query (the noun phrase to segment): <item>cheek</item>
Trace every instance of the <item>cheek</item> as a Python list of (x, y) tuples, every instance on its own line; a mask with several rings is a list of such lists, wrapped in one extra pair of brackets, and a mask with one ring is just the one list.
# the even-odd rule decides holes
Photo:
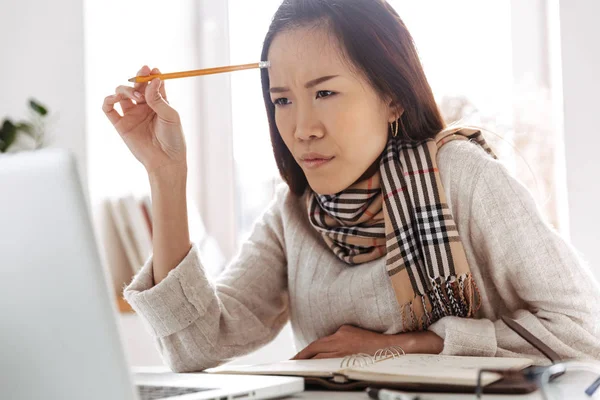
[(289, 148), (290, 142), (293, 138), (293, 134), (291, 126), (291, 122), (289, 116), (282, 112), (275, 111), (275, 122), (280, 135), (285, 143)]
[(347, 107), (344, 112), (330, 113), (328, 130), (336, 143), (342, 151), (343, 155), (355, 161), (359, 159), (369, 159), (380, 154), (388, 140), (388, 132), (383, 117), (375, 113), (367, 113), (363, 107)]
[(342, 160), (346, 165), (346, 167), (361, 173), (369, 167), (377, 158), (385, 148), (387, 142), (369, 135), (369, 137), (363, 140), (347, 140), (340, 144), (339, 148), (341, 149)]

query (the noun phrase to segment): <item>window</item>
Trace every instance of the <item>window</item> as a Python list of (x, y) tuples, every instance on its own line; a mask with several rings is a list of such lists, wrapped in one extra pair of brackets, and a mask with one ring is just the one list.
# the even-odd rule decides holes
[[(549, 66), (544, 45), (547, 35), (544, 19), (546, 10), (541, 6), (508, 1), (484, 2), (474, 0), (438, 1), (410, 1), (390, 0), (413, 36), (431, 87), (447, 121), (460, 120), (490, 130), (486, 137), (500, 158), (529, 188), (552, 224), (560, 228), (560, 217), (555, 199), (558, 189), (555, 183), (555, 149), (558, 138), (548, 114), (552, 108), (548, 81), (531, 79), (542, 75)], [(231, 74), (231, 83), (236, 206), (237, 244), (248, 234), (254, 220), (263, 212), (273, 195), (273, 189), (279, 180), (277, 169), (273, 158), (260, 84), (260, 77), (256, 70)], [(228, 16), (231, 64), (258, 61), (264, 36), (280, 1), (274, 0), (250, 3), (239, 0), (229, 0)]]
[[(267, 117), (264, 105), (259, 72), (250, 70), (239, 72), (231, 75), (233, 130), (233, 147), (235, 171), (237, 228), (236, 237), (239, 244), (248, 234), (256, 218), (261, 215), (273, 196), (276, 185), (281, 181), (272, 152)], [(273, 15), (281, 2), (280, 0), (264, 0), (259, 3), (240, 0), (229, 0), (230, 54), (232, 64), (240, 64), (258, 61), (261, 54), (263, 40)]]
[(396, 9), (414, 38), (427, 76), (437, 101), (447, 121), (461, 120), (488, 130), (486, 138), (500, 159), (530, 190), (548, 221), (558, 229), (567, 231), (566, 207), (561, 207), (560, 160), (557, 153), (562, 147), (561, 132), (555, 128), (557, 119), (552, 113), (553, 100), (551, 95), (549, 49), (550, 27), (547, 22), (547, 9), (540, 3), (507, 1), (485, 2), (473, 0), (457, 0), (450, 2), (435, 0), (409, 2), (397, 0), (391, 0), (390, 4)]

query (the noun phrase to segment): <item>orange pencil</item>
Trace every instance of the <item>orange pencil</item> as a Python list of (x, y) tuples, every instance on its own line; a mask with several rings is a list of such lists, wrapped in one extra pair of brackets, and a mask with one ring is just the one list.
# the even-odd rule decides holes
[(178, 72), (171, 73), (167, 73), (145, 76), (138, 76), (128, 79), (129, 82), (141, 83), (142, 82), (148, 82), (155, 78), (159, 78), (162, 80), (196, 76), (214, 74), (233, 71), (257, 68), (267, 68), (270, 66), (270, 62), (266, 61), (262, 61), (255, 63), (211, 68)]

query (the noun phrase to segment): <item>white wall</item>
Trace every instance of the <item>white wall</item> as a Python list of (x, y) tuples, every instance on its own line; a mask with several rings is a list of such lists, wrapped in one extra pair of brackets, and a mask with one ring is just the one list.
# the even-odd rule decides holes
[[(125, 1), (107, 0), (102, 2), (85, 0), (86, 68), (86, 83), (88, 147), (88, 167), (89, 185), (92, 207), (101, 245), (106, 249), (107, 263), (113, 276), (115, 291), (131, 279), (131, 272), (126, 263), (126, 258), (115, 229), (106, 207), (106, 198), (131, 193), (137, 196), (149, 193), (149, 183), (143, 166), (135, 159), (101, 110), (102, 102), (106, 96), (114, 93), (116, 87), (120, 85), (132, 85), (126, 80), (135, 75), (144, 64), (159, 68), (163, 73), (195, 68), (197, 54), (196, 29), (193, 0), (170, 2), (163, 0), (131, 0)], [(190, 150), (188, 154), (192, 164), (189, 175), (191, 187), (194, 187), (194, 139), (197, 131), (195, 106), (197, 93), (194, 78), (184, 80), (172, 80), (165, 82), (168, 98), (172, 105), (179, 111)]]
[[(513, 81), (514, 117), (517, 124), (529, 121), (541, 124), (539, 131), (554, 134), (553, 143), (553, 187), (549, 192), (541, 195), (537, 190), (532, 190), (532, 194), (540, 206), (547, 202), (544, 195), (551, 196), (553, 205), (557, 207), (556, 218), (553, 222), (562, 236), (569, 239), (568, 208), (564, 159), (562, 93), (562, 81), (559, 77), (561, 69), (560, 48), (560, 27), (554, 22), (557, 8), (548, 4), (548, 0), (511, 0), (512, 63)], [(547, 88), (549, 99), (544, 97)], [(539, 166), (533, 165), (531, 169), (536, 170)], [(529, 104), (534, 100), (538, 104)]]
[(32, 96), (48, 107), (52, 115), (48, 131), (55, 139), (51, 147), (64, 147), (73, 150), (85, 184), (86, 180), (86, 118), (84, 82), (84, 38), (82, 0), (59, 0), (48, 2), (36, 0), (1, 0), (0, 5), (0, 52), (1, 56), (0, 67), (0, 119), (7, 117), (19, 119), (28, 117), (27, 100)]
[[(194, 197), (198, 202), (207, 230), (218, 242), (227, 260), (234, 256), (236, 234), (235, 213), (228, 210), (234, 210), (235, 200), (231, 100), (231, 74), (215, 74), (201, 77), (195, 81), (200, 95), (197, 111), (201, 120), (197, 134), (199, 139), (195, 148), (199, 161), (197, 165), (199, 175)], [(196, 14), (198, 29), (198, 68), (203, 68), (230, 65), (228, 1), (198, 0)], [(219, 209), (223, 212), (214, 212)]]
[(564, 123), (564, 134), (570, 227), (570, 232), (573, 245), (588, 259), (597, 277), (600, 278), (600, 254), (598, 243), (598, 228), (600, 224), (600, 212), (598, 206), (600, 195), (598, 151), (600, 147), (600, 124), (598, 120), (598, 114), (600, 86), (600, 47), (598, 43), (600, 36), (600, 26), (597, 21), (600, 14), (600, 2), (596, 0), (561, 0), (558, 7), (561, 38), (561, 58)]
[[(85, 51), (88, 148), (87, 159), (91, 205), (100, 243), (104, 250), (107, 266), (111, 272), (115, 291), (120, 293), (123, 284), (131, 280), (132, 274), (112, 220), (107, 211), (106, 204), (107, 197), (132, 193), (137, 196), (149, 193), (149, 183), (143, 166), (135, 159), (105, 116), (101, 109), (104, 97), (113, 93), (118, 85), (132, 85), (126, 80), (135, 75), (144, 64), (158, 68), (163, 72), (196, 69), (198, 51), (196, 17), (194, 11), (196, 6), (193, 0), (170, 2), (163, 0), (107, 0), (100, 2), (91, 0), (85, 2)], [(165, 81), (168, 99), (180, 114), (188, 147), (188, 156), (190, 167), (188, 185), (190, 197), (195, 191), (198, 168), (196, 154), (199, 115), (196, 110), (199, 95), (195, 78)], [(133, 365), (156, 365), (162, 362), (151, 336), (145, 329), (137, 315), (125, 314), (119, 316), (120, 328), (128, 360)]]

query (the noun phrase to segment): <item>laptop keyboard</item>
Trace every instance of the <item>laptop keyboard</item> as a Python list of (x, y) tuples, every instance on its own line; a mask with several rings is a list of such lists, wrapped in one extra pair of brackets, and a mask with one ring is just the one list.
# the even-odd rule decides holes
[(193, 393), (209, 390), (212, 389), (194, 388), (162, 386), (137, 385), (139, 395), (141, 400), (156, 400), (161, 399)]

